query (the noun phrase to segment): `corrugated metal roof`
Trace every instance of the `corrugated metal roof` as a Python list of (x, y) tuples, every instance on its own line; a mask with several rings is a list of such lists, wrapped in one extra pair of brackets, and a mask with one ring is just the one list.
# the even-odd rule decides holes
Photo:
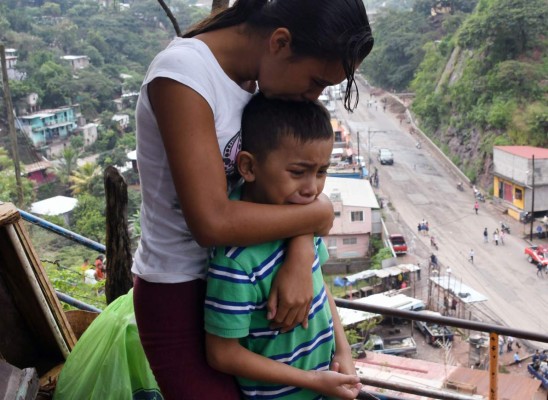
[[(371, 352), (367, 352), (367, 358), (356, 361), (355, 365), (359, 376), (365, 376), (389, 382), (410, 384), (414, 386), (430, 389), (443, 389), (445, 382), (461, 383), (467, 387), (474, 387), (477, 395), (487, 399), (489, 395), (489, 371), (468, 369), (468, 368), (440, 364), (432, 362)], [(511, 374), (498, 374), (498, 398), (508, 400), (530, 400), (537, 393), (541, 384), (540, 381), (528, 377)], [(407, 399), (422, 400), (428, 399), (423, 396), (415, 395), (383, 389), (384, 394), (398, 396), (403, 396)], [(377, 389), (367, 386), (368, 391)], [(456, 393), (447, 389), (447, 393)]]
[(57, 196), (33, 203), (32, 203), (30, 212), (42, 215), (61, 215), (73, 210), (77, 206), (78, 200), (74, 198), (63, 196)]
[(532, 159), (533, 154), (536, 159), (548, 159), (548, 148), (544, 148), (529, 146), (495, 146), (495, 149), (509, 153), (523, 158)]
[(52, 163), (50, 161), (46, 160), (42, 160), (31, 164), (28, 164), (24, 165), (24, 169), (27, 174), (38, 171), (53, 167), (52, 166)]
[(488, 298), (479, 292), (466, 285), (460, 280), (453, 277), (447, 276), (441, 276), (439, 277), (430, 277), (430, 280), (445, 290), (449, 289), (458, 296), (461, 301), (465, 303), (471, 303), (480, 302), (488, 300)]

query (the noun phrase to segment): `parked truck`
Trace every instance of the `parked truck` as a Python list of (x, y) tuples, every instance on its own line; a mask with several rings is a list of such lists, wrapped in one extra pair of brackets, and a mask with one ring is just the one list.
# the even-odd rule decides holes
[[(453, 331), (449, 327), (432, 322), (420, 321), (415, 321), (415, 325), (421, 332), (425, 337), (427, 343), (434, 345), (437, 343), (442, 343), (450, 341), (453, 341), (454, 335)], [(422, 311), (422, 313), (427, 313), (431, 315), (436, 315), (441, 316), (441, 314), (437, 312), (431, 311)]]
[(403, 356), (417, 353), (417, 348), (415, 340), (411, 337), (403, 337), (383, 338), (377, 335), (371, 335), (365, 347), (375, 352), (393, 355)]

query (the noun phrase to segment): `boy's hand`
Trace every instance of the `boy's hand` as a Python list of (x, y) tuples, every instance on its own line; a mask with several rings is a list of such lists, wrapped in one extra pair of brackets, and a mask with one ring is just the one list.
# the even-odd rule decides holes
[(271, 288), (267, 305), (268, 310), (267, 319), (272, 321), (271, 328), (275, 329), (282, 328), (282, 332), (286, 332), (301, 324), (306, 329), (308, 325), (308, 315), (313, 298), (312, 267), (315, 255), (312, 235), (304, 235), (290, 239), (284, 263), (278, 271), (273, 281)]
[(312, 386), (312, 390), (323, 394), (327, 396), (351, 400), (357, 397), (362, 386), (357, 376), (343, 374), (333, 371), (314, 371), (314, 382)]
[(330, 369), (333, 371), (349, 375), (357, 375), (354, 363), (352, 357), (351, 353), (346, 353), (340, 352), (340, 353), (336, 351), (331, 363)]

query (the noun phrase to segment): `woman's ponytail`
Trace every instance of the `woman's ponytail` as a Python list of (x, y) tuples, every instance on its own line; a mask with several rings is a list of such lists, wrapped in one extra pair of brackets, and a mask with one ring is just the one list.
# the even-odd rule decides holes
[(270, 0), (237, 0), (231, 7), (222, 10), (212, 15), (193, 26), (183, 34), (183, 38), (190, 38), (202, 33), (237, 25), (245, 22), (255, 13), (260, 11)]

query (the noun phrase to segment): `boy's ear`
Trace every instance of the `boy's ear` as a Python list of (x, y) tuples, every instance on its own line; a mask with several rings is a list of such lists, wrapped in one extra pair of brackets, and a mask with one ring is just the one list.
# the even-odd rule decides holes
[(253, 182), (255, 179), (254, 168), (256, 161), (255, 157), (250, 153), (246, 151), (240, 151), (237, 156), (236, 160), (239, 173), (246, 182)]
[(291, 46), (290, 46), (292, 38), (290, 31), (286, 28), (277, 28), (270, 36), (269, 46), (271, 53), (276, 54), (284, 52), (289, 52), (291, 55)]

